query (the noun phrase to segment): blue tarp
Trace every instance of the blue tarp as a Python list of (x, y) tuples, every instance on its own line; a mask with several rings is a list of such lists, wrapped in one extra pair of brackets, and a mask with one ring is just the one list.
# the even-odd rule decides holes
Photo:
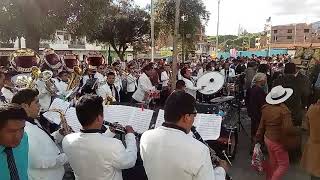
[[(237, 52), (237, 56), (241, 56), (244, 57), (246, 56), (251, 57), (252, 53), (253, 54), (257, 56), (261, 56), (264, 57), (268, 56), (268, 50), (262, 50), (260, 51), (239, 51)], [(271, 49), (271, 56), (274, 55), (281, 54), (279, 55), (287, 54), (288, 52), (288, 50), (286, 49)], [(225, 58), (229, 58), (230, 57), (230, 53), (228, 52), (219, 52), (218, 55), (219, 59), (222, 56), (225, 60)]]

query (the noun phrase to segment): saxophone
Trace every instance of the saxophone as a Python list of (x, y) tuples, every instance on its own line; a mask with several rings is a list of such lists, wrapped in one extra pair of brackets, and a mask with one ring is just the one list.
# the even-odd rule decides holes
[(64, 114), (61, 110), (57, 109), (53, 109), (51, 110), (47, 110), (50, 112), (55, 112), (59, 113), (61, 121), (61, 122), (60, 124), (63, 129), (64, 129), (65, 133), (65, 134), (69, 134), (73, 132), (72, 130), (67, 123), (65, 116), (65, 112)]

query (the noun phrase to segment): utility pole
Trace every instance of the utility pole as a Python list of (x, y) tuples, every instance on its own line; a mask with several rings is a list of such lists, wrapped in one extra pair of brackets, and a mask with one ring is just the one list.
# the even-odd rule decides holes
[(181, 0), (175, 0), (176, 5), (175, 20), (174, 36), (173, 39), (173, 56), (172, 73), (172, 86), (171, 86), (173, 91), (175, 89), (176, 84), (178, 71), (177, 66), (178, 68), (177, 64), (178, 58), (177, 60), (178, 54), (178, 38), (180, 19), (180, 8)]
[(154, 58), (155, 44), (154, 29), (154, 0), (151, 0), (151, 62), (154, 62)]
[(216, 57), (218, 57), (218, 53), (219, 39), (219, 31), (220, 17), (220, 4), (221, 0), (218, 0), (218, 14), (217, 19), (218, 17), (217, 22), (217, 28), (216, 43), (216, 47), (215, 54), (216, 52)]

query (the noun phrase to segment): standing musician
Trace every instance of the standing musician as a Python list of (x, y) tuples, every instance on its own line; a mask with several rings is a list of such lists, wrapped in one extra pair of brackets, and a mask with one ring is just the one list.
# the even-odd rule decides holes
[(122, 180), (122, 169), (127, 169), (134, 166), (137, 158), (137, 148), (134, 132), (131, 126), (126, 126), (126, 136), (125, 134), (126, 149), (120, 140), (113, 138), (114, 134), (107, 131), (109, 133), (102, 133), (101, 129), (104, 121), (103, 108), (103, 98), (95, 95), (83, 95), (76, 104), (76, 113), (79, 121), (83, 128), (80, 132), (67, 135), (64, 139), (62, 144), (64, 152), (66, 153), (71, 166), (75, 174), (77, 180), (99, 180), (103, 179), (110, 180)]
[(205, 86), (201, 87), (194, 86), (194, 83), (191, 78), (191, 70), (189, 68), (185, 67), (183, 68), (182, 68), (180, 72), (182, 76), (182, 80), (184, 81), (186, 86), (185, 91), (189, 94), (195, 98), (196, 98), (196, 92), (199, 90), (201, 90), (205, 88)]
[[(6, 102), (11, 102), (13, 96), (16, 91), (16, 88), (15, 90), (14, 85), (11, 80), (12, 72), (6, 71), (8, 72), (0, 72), (0, 77), (2, 78), (1, 74), (4, 74), (5, 75), (5, 79), (3, 80), (3, 84), (1, 90), (2, 95), (5, 97)], [(0, 83), (2, 83), (2, 79), (1, 78)]]
[(134, 75), (134, 68), (132, 64), (129, 64), (127, 70), (128, 71), (128, 75), (126, 76), (126, 80), (127, 86), (126, 84), (127, 90), (126, 88), (127, 95), (126, 93), (127, 97), (127, 102), (130, 102), (132, 98), (132, 96), (136, 90), (137, 88), (137, 78), (135, 73)]
[(0, 104), (5, 104), (9, 102), (4, 93), (5, 87), (4, 88), (5, 83), (5, 79), (6, 77), (4, 72), (0, 71), (0, 91), (1, 89), (0, 94)]
[(224, 68), (221, 70), (220, 71), (221, 74), (225, 76), (225, 82), (228, 83), (230, 82), (231, 78), (234, 78), (236, 74), (235, 75), (235, 70), (231, 68), (230, 69), (230, 64), (227, 60), (224, 64)]
[(58, 74), (57, 81), (56, 79), (55, 84), (57, 88), (57, 95), (62, 99), (67, 96), (68, 92), (67, 90), (70, 77), (69, 73), (67, 71), (63, 70)]
[(150, 79), (150, 76), (152, 76), (153, 70), (152, 64), (148, 64), (142, 69), (143, 73), (141, 75), (138, 80), (138, 87), (134, 94), (132, 96), (132, 102), (135, 103), (142, 103), (146, 102), (148, 94), (152, 93), (150, 92), (155, 92), (156, 88), (152, 85), (152, 83)]
[(106, 100), (108, 98), (113, 98), (117, 101), (115, 102), (120, 102), (120, 96), (119, 91), (115, 85), (115, 74), (113, 72), (109, 72), (107, 75), (107, 83), (102, 86), (101, 87), (97, 89), (97, 95), (101, 96), (102, 98)]
[(144, 133), (141, 138), (140, 145), (140, 151), (141, 155), (148, 179), (157, 180), (169, 179), (172, 180), (224, 180), (226, 173), (224, 168), (218, 167), (214, 169), (211, 161), (209, 148), (199, 141), (188, 135), (194, 122), (197, 112), (195, 108), (196, 102), (194, 98), (189, 94), (182, 91), (178, 91), (172, 93), (167, 100), (164, 109), (164, 115), (165, 121), (162, 126)]
[(29, 140), (29, 180), (62, 180), (64, 173), (64, 165), (67, 161), (66, 155), (60, 151), (56, 144), (61, 142), (63, 138), (66, 133), (63, 128), (51, 134), (43, 127), (37, 119), (39, 114), (40, 108), (39, 101), (38, 97), (39, 93), (36, 89), (22, 89), (15, 94), (11, 102), (18, 104), (22, 106), (26, 112), (28, 117), (25, 128), (25, 132), (27, 133)]

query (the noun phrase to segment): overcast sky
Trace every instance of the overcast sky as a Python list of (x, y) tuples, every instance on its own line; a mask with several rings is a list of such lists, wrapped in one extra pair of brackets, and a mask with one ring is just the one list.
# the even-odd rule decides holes
[[(306, 22), (308, 23), (320, 20), (320, 0), (221, 0), (220, 13), (220, 34), (237, 34), (238, 32), (239, 25), (246, 29), (250, 32), (258, 32), (263, 31), (265, 21), (268, 17), (272, 16), (272, 24), (275, 25)], [(205, 4), (207, 9), (211, 14), (210, 20), (207, 25), (206, 32), (207, 35), (216, 35), (217, 13), (217, 0), (202, 0)], [(150, 0), (135, 0), (137, 4), (144, 7), (146, 4), (150, 4)]]

